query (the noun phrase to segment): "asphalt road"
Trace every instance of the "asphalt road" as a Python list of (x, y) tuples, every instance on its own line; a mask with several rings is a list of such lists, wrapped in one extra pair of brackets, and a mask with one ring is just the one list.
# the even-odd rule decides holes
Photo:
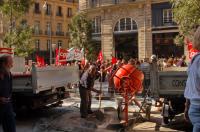
[[(156, 108), (153, 107), (150, 121), (147, 121), (142, 118), (138, 118), (134, 125), (132, 124), (125, 129), (120, 124), (117, 118), (117, 114), (116, 107), (117, 107), (115, 98), (111, 100), (102, 100), (102, 106), (104, 109), (104, 120), (101, 121), (97, 119), (95, 115), (91, 115), (89, 118), (85, 119), (80, 118), (79, 109), (79, 104), (80, 100), (77, 89), (75, 93), (71, 94), (72, 98), (66, 99), (61, 107), (47, 107), (39, 110), (31, 111), (24, 110), (17, 114), (16, 121), (17, 128), (17, 132), (95, 132), (93, 131), (102, 132), (128, 131), (133, 132), (146, 132), (163, 131), (168, 132), (181, 131), (185, 131), (189, 132), (192, 131), (192, 126), (184, 121), (182, 115), (177, 116), (175, 120), (174, 119), (169, 126), (161, 126), (162, 118)], [(135, 118), (131, 112), (137, 112), (138, 108), (134, 105), (131, 105), (129, 110), (131, 110), (129, 114), (130, 118)], [(93, 110), (97, 110), (99, 106), (99, 101), (94, 98), (92, 104)], [(103, 89), (106, 96), (107, 87), (107, 83), (103, 83)], [(98, 90), (99, 87), (98, 82), (95, 86)], [(2, 131), (0, 128), (0, 132)], [(142, 100), (142, 98), (139, 99)]]

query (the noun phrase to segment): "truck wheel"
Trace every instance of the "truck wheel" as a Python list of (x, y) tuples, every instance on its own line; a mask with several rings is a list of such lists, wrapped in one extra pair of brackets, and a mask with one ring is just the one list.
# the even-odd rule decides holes
[(169, 117), (163, 117), (163, 124), (165, 125), (169, 124)]

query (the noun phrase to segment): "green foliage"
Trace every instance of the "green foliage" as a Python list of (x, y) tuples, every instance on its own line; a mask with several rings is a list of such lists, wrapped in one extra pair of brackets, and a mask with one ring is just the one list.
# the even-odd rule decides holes
[[(19, 56), (23, 56), (25, 57), (29, 55), (33, 50), (32, 43), (32, 30), (29, 26), (25, 24), (26, 25), (19, 24), (14, 26), (13, 24), (12, 25), (12, 27), (10, 27), (11, 24), (10, 24), (3, 25), (7, 32), (5, 33), (4, 40), (4, 46), (9, 47), (14, 47), (15, 54)], [(24, 14), (28, 11), (30, 7), (33, 2), (33, 0), (4, 0), (0, 2), (0, 10), (3, 14), (3, 16), (5, 23), (9, 20), (10, 22), (11, 23), (15, 23), (19, 22)], [(12, 18), (11, 16), (12, 13)]]
[(178, 46), (184, 45), (184, 36), (180, 35), (177, 35), (174, 40), (174, 43)]
[(72, 18), (71, 23), (69, 26), (69, 30), (70, 40), (71, 41), (70, 44), (71, 47), (84, 48), (87, 53), (87, 57), (89, 60), (93, 60), (97, 58), (97, 52), (99, 51), (94, 42), (92, 42), (92, 24), (90, 20), (88, 19), (87, 18), (86, 14), (82, 13), (78, 13)]
[(193, 35), (192, 35), (196, 26), (200, 25), (200, 0), (171, 0), (173, 7), (174, 18), (175, 22), (179, 25), (180, 30), (180, 34), (187, 37), (192, 38)]
[(19, 56), (27, 57), (29, 54), (33, 52), (32, 42), (33, 44), (31, 37), (32, 39), (32, 29), (30, 27), (26, 26), (27, 27), (22, 26), (18, 26), (20, 27), (14, 28), (12, 32), (7, 32), (4, 37), (4, 45), (7, 47), (13, 47), (16, 55)]
[(13, 17), (16, 18), (17, 18), (24, 14), (25, 11), (26, 13), (29, 9), (29, 8), (33, 2), (33, 0), (2, 0), (2, 2), (0, 2), (0, 9), (4, 15), (5, 16), (10, 17), (11, 11), (12, 9)]

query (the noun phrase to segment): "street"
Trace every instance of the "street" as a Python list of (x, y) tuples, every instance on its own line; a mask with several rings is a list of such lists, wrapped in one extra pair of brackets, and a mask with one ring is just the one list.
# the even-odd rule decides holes
[[(135, 125), (131, 124), (128, 128), (124, 128), (119, 122), (117, 118), (116, 104), (115, 99), (109, 100), (102, 100), (102, 107), (104, 111), (105, 116), (103, 121), (97, 120), (95, 116), (96, 115), (92, 115), (86, 119), (80, 118), (79, 109), (79, 104), (80, 100), (77, 89), (71, 94), (71, 98), (65, 99), (63, 103), (62, 107), (48, 107), (40, 109), (33, 111), (27, 111), (25, 110), (20, 113), (17, 116), (16, 122), (17, 126), (17, 132), (95, 132), (93, 131), (101, 132), (105, 131), (106, 132), (124, 131), (137, 132), (146, 131), (144, 132), (157, 131), (173, 132), (176, 131), (186, 131), (191, 132), (191, 125), (183, 121), (183, 115), (178, 115), (174, 121), (167, 126), (163, 127), (161, 126), (162, 118), (160, 114), (155, 107), (152, 108), (152, 112), (151, 116), (150, 121), (146, 121), (140, 117), (135, 123)], [(138, 108), (132, 104), (129, 108), (129, 114), (130, 118), (134, 118), (132, 112), (137, 112)], [(98, 110), (99, 105), (99, 101), (93, 98), (92, 106), (93, 110)], [(103, 83), (103, 88), (104, 92), (106, 91), (107, 83)], [(99, 83), (97, 82), (95, 86), (98, 90)], [(139, 100), (143, 100), (140, 97)]]

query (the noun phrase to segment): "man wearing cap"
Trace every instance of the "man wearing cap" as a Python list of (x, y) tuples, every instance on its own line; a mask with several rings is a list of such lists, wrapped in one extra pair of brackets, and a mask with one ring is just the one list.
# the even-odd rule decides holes
[(0, 56), (0, 122), (2, 123), (3, 131), (6, 132), (16, 132), (15, 121), (13, 109), (11, 100), (12, 92), (12, 76), (10, 70), (12, 68), (13, 64), (13, 60), (11, 56), (9, 55), (4, 55)]
[(94, 82), (96, 78), (96, 67), (93, 65), (91, 65), (88, 70), (85, 71), (81, 77), (80, 82), (79, 88), (80, 96), (81, 100), (80, 107), (81, 118), (87, 118), (88, 114), (92, 114), (93, 113), (91, 109), (91, 100), (92, 96), (91, 95), (91, 91), (93, 91), (99, 93), (100, 93), (100, 91), (93, 88), (94, 86)]

